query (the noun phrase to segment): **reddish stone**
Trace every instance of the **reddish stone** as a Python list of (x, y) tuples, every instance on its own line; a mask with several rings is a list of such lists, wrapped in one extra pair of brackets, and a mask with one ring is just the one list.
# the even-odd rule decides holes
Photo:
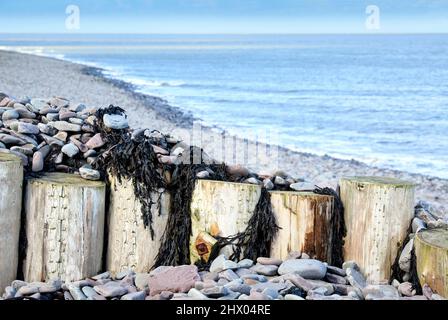
[(196, 266), (188, 265), (173, 267), (163, 269), (159, 272), (155, 273), (149, 280), (150, 295), (154, 296), (163, 292), (164, 291), (169, 291), (175, 293), (185, 293), (194, 287), (196, 281), (200, 281), (201, 279)]

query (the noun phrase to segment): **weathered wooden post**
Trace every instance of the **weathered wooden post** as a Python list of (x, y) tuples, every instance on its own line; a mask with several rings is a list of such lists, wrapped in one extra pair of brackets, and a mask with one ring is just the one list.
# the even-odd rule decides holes
[[(257, 185), (206, 180), (198, 180), (192, 197), (191, 208), (192, 230), (192, 235), (190, 239), (190, 259), (192, 263), (201, 259), (196, 246), (196, 241), (198, 236), (203, 232), (214, 235), (218, 232), (220, 236), (231, 236), (236, 234), (245, 230), (259, 200), (261, 192), (261, 187)], [(222, 252), (228, 256), (231, 256), (231, 248), (225, 247)]]
[(276, 258), (285, 259), (290, 251), (298, 251), (306, 253), (311, 257), (324, 261), (330, 262), (331, 258), (332, 238), (332, 230), (331, 221), (334, 210), (334, 197), (325, 195), (320, 195), (310, 192), (291, 192), (275, 191), (271, 193), (271, 200), (272, 208), (276, 216), (277, 222), (280, 228), (271, 250), (271, 256)]
[(417, 271), (422, 287), (426, 282), (436, 293), (448, 299), (448, 230), (440, 228), (440, 229), (423, 230), (416, 234), (414, 242), (417, 267)]
[(19, 245), (19, 239), (21, 214), (22, 198), (23, 170), (22, 162), (20, 158), (14, 155), (6, 153), (0, 153), (0, 245), (0, 291), (3, 291), (17, 276)]
[(149, 272), (155, 261), (160, 245), (160, 239), (165, 229), (169, 211), (170, 203), (170, 195), (166, 192), (162, 194), (159, 201), (159, 194), (153, 194), (152, 199), (157, 205), (153, 206), (152, 212), (155, 235), (154, 239), (151, 238), (151, 234), (149, 228), (145, 228), (142, 217), (141, 208), (141, 202), (135, 197), (133, 185), (131, 181), (122, 179), (121, 184), (116, 177), (109, 177), (110, 185), (110, 200), (108, 222), (108, 246), (106, 262), (107, 269), (114, 274), (124, 270), (131, 269), (137, 272)]
[(105, 194), (106, 188), (104, 182), (83, 180), (80, 176), (60, 173), (46, 173), (42, 177), (30, 179), (27, 184), (25, 202), (27, 247), (24, 265), (24, 275), (26, 282), (43, 281), (58, 277), (65, 281), (73, 281), (92, 276), (101, 271), (103, 246), (105, 210)]
[(374, 177), (348, 177), (340, 179), (340, 196), (345, 208), (345, 221), (347, 228), (347, 234), (344, 247), (344, 257), (346, 261), (353, 260), (357, 262), (369, 282), (374, 283), (389, 281), (392, 266), (402, 242), (406, 239), (409, 226), (414, 214), (414, 192), (415, 187), (413, 183), (392, 178)]

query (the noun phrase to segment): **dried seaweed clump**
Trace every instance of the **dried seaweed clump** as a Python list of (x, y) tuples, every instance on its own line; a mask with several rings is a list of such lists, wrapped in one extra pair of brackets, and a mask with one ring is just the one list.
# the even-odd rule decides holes
[(132, 136), (131, 132), (127, 129), (117, 130), (112, 130), (106, 127), (102, 121), (104, 114), (124, 114), (124, 110), (118, 107), (112, 105), (107, 108), (97, 110), (97, 129), (102, 135), (107, 147), (105, 151), (93, 165), (98, 170), (104, 171), (116, 177), (121, 184), (122, 179), (128, 179), (132, 181), (136, 198), (142, 203), (141, 212), (145, 227), (149, 227), (153, 240), (155, 235), (152, 223), (153, 220), (151, 208), (158, 203), (152, 200), (153, 193), (159, 193), (159, 189), (166, 189), (166, 183), (156, 154), (152, 145), (162, 145), (166, 143), (166, 139), (157, 139), (150, 136), (148, 137), (143, 134), (136, 136)]

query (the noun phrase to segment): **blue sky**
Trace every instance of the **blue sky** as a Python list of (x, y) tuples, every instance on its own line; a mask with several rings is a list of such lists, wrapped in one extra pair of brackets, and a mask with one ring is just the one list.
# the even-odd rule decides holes
[[(365, 28), (365, 22), (367, 15), (365, 11), (368, 5), (375, 5), (380, 8), (381, 26), (379, 32), (389, 33), (448, 32), (448, 0), (269, 0), (115, 0), (0, 0), (0, 33), (62, 33), (66, 32), (93, 33), (359, 33), (374, 32)], [(65, 10), (70, 3), (80, 7), (80, 30), (67, 30), (65, 26), (66, 15)]]

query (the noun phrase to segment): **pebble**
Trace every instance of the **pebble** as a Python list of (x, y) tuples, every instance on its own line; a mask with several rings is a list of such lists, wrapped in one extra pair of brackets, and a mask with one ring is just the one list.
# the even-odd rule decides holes
[(272, 265), (279, 266), (284, 262), (280, 259), (264, 257), (260, 257), (256, 259), (259, 264), (266, 265)]
[(412, 238), (405, 246), (402, 251), (399, 258), (399, 265), (400, 269), (406, 272), (410, 272), (411, 264), (411, 259), (412, 259), (411, 255), (413, 248), (414, 241)]
[(424, 221), (416, 217), (412, 220), (412, 231), (413, 233), (417, 233), (419, 231), (423, 229), (426, 229), (426, 225)]
[(238, 264), (233, 261), (229, 260), (228, 261), (224, 255), (220, 255), (213, 261), (210, 267), (210, 272), (216, 272), (218, 273), (225, 270), (230, 269), (238, 269)]
[(293, 273), (297, 274), (306, 279), (322, 279), (326, 276), (327, 267), (321, 262), (317, 260), (311, 259), (297, 259), (293, 260), (287, 260), (281, 264), (278, 270), (279, 275), (283, 275)]
[(376, 300), (385, 299), (392, 300), (399, 299), (399, 293), (397, 289), (390, 285), (367, 285), (362, 291), (363, 294), (366, 300)]
[(244, 275), (253, 274), (257, 273), (255, 271), (245, 268), (239, 268), (235, 270), (235, 273), (240, 277), (242, 277)]
[(213, 286), (215, 287), (207, 288), (203, 289), (202, 292), (204, 295), (210, 298), (218, 298), (224, 296), (226, 296), (229, 292), (227, 288), (223, 286)]
[(237, 264), (238, 268), (251, 268), (254, 264), (254, 262), (252, 260), (248, 259), (244, 259), (240, 261)]
[(277, 274), (277, 270), (280, 268), (276, 265), (271, 265), (270, 265), (257, 264), (250, 268), (259, 274), (267, 276), (272, 276)]
[(293, 190), (298, 191), (308, 191), (313, 190), (316, 188), (314, 184), (310, 183), (306, 183), (300, 182), (298, 183), (294, 183), (290, 184), (290, 188)]
[(267, 178), (263, 180), (263, 185), (267, 190), (271, 190), (274, 189), (275, 186), (274, 183), (271, 181), (272, 180)]
[(292, 294), (288, 294), (286, 295), (285, 296), (285, 300), (306, 300), (300, 296)]
[(77, 124), (73, 124), (65, 121), (55, 121), (53, 122), (48, 123), (55, 128), (60, 131), (75, 132), (81, 132), (81, 126)]
[(0, 133), (0, 142), (1, 142), (6, 145), (23, 145), (27, 142), (17, 137), (11, 135)]
[(40, 123), (38, 125), (37, 123), (38, 129), (39, 127), (40, 132), (51, 135), (55, 133), (53, 131), (54, 129), (50, 126), (46, 124)]
[(63, 111), (59, 112), (59, 120), (64, 121), (69, 119), (72, 118), (76, 117), (78, 115), (74, 112), (68, 111)]
[(73, 300), (86, 300), (87, 298), (82, 291), (82, 290), (80, 287), (73, 284), (68, 284), (67, 287)]
[(343, 269), (345, 270), (349, 268), (354, 269), (357, 271), (360, 271), (360, 269), (356, 262), (352, 261), (347, 261), (343, 263), (342, 268)]
[(79, 167), (79, 172), (82, 178), (89, 180), (95, 181), (100, 180), (101, 176), (100, 172), (89, 167), (85, 166), (84, 166), (80, 168)]
[(417, 290), (413, 289), (413, 285), (409, 282), (404, 282), (398, 285), (398, 292), (404, 296), (406, 296), (410, 297), (416, 295), (416, 291)]
[(227, 286), (231, 291), (241, 293), (239, 294), (243, 294), (250, 295), (250, 292), (252, 288), (250, 285), (244, 284), (233, 284), (228, 286)]
[(86, 143), (86, 146), (90, 149), (94, 149), (102, 147), (105, 143), (103, 139), (102, 138), (100, 133), (96, 134)]
[(59, 131), (56, 135), (53, 136), (53, 138), (57, 139), (65, 143), (67, 139), (68, 135), (68, 133), (63, 131)]
[(69, 143), (69, 144), (64, 145), (61, 150), (61, 151), (69, 157), (71, 158), (78, 154), (79, 153), (79, 149), (73, 143)]
[(114, 114), (114, 115), (105, 114), (103, 117), (103, 121), (105, 126), (111, 129), (119, 130), (128, 128), (129, 126), (127, 118), (123, 115)]
[(245, 183), (258, 185), (262, 183), (257, 179), (253, 177), (252, 177), (247, 179), (243, 182)]
[(119, 284), (119, 283), (111, 281), (103, 285), (95, 286), (94, 289), (97, 293), (107, 298), (115, 297), (124, 295), (129, 291), (124, 287)]
[(89, 286), (85, 286), (81, 289), (83, 293), (87, 298), (90, 298), (99, 294), (91, 287)]
[(19, 122), (18, 125), (18, 132), (24, 134), (39, 134), (40, 131), (38, 126), (29, 123)]
[(34, 294), (39, 292), (39, 288), (38, 286), (29, 284), (30, 285), (26, 285), (19, 288), (17, 292), (23, 296), (26, 296)]
[(210, 173), (209, 172), (204, 170), (205, 171), (202, 171), (198, 173), (197, 173), (196, 177), (199, 179), (206, 179), (210, 177)]
[(256, 274), (249, 274), (241, 276), (241, 279), (246, 280), (253, 280), (257, 282), (267, 282), (267, 278), (265, 276)]
[(191, 288), (188, 292), (188, 297), (190, 297), (199, 300), (207, 300), (207, 296), (206, 296), (198, 290), (194, 288)]
[(179, 292), (183, 293), (187, 292), (192, 288), (193, 288), (196, 282), (201, 280), (197, 270), (197, 267), (193, 265), (182, 265), (184, 266), (172, 267), (166, 267), (154, 273), (155, 269), (150, 277), (148, 283), (150, 291), (151, 296), (158, 294), (163, 291)]
[(233, 281), (234, 280), (239, 279), (239, 276), (232, 270), (230, 268), (219, 273), (219, 277), (225, 279), (229, 281)]
[(287, 184), (286, 180), (283, 178), (279, 176), (275, 176), (274, 183), (277, 185), (282, 185), (282, 186)]
[(139, 291), (137, 292), (129, 293), (121, 297), (121, 300), (145, 300), (146, 295), (145, 291)]
[(19, 114), (16, 110), (10, 109), (12, 110), (8, 110), (4, 112), (3, 112), (2, 116), (2, 120), (5, 121), (10, 120), (17, 119), (21, 116)]
[(363, 275), (360, 272), (353, 268), (347, 268), (346, 271), (347, 275), (347, 279), (351, 285), (358, 288), (362, 290), (363, 289), (365, 288), (367, 284), (365, 279)]
[(34, 146), (30, 145), (26, 145), (22, 146), (14, 146), (9, 149), (12, 151), (19, 152), (27, 156), (32, 156), (34, 152), (34, 150), (33, 152)]
[(343, 277), (335, 274), (329, 273), (327, 273), (325, 277), (325, 280), (331, 283), (340, 284), (344, 285), (348, 283), (347, 282), (346, 278)]
[(346, 275), (346, 271), (343, 269), (333, 266), (327, 266), (327, 272), (343, 277), (347, 276)]
[(55, 98), (50, 99), (49, 104), (56, 107), (61, 108), (63, 108), (68, 107), (69, 103), (69, 101), (63, 98), (57, 97), (53, 97)]

